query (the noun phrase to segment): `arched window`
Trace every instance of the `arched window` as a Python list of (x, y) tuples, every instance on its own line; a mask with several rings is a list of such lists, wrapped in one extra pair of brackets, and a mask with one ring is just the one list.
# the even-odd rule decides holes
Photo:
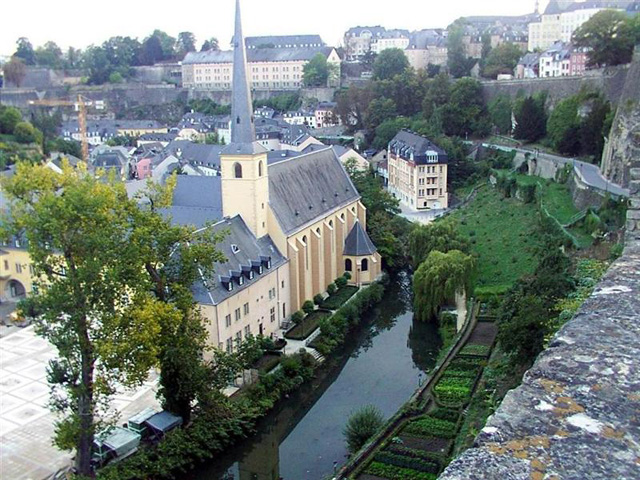
[(368, 259), (363, 259), (361, 265), (361, 269), (364, 273), (364, 271), (368, 271)]
[(309, 267), (309, 250), (307, 242), (307, 237), (305, 236), (307, 235), (303, 236), (302, 241), (304, 243), (305, 247), (305, 267), (308, 271)]
[(352, 271), (352, 260), (350, 259), (346, 259), (345, 262), (345, 271), (350, 272)]
[(340, 216), (340, 218), (343, 222), (345, 220), (345, 216), (343, 212)]
[(261, 161), (259, 161), (258, 168), (258, 176), (261, 177), (263, 176), (263, 162)]
[(242, 168), (241, 164), (236, 162), (234, 165), (234, 178), (243, 178), (242, 169)]
[(318, 228), (316, 230), (317, 235), (321, 236), (321, 230), (322, 229)]

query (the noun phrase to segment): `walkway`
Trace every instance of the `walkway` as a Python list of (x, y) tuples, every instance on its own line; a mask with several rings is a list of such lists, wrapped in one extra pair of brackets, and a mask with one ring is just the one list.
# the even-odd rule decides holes
[[(9, 334), (0, 339), (0, 478), (15, 480), (40, 480), (69, 465), (71, 458), (71, 453), (61, 451), (52, 445), (55, 416), (48, 408), (49, 390), (46, 379), (46, 367), (49, 361), (55, 357), (55, 349), (43, 339), (35, 335), (32, 327), (28, 327)], [(154, 374), (148, 382), (135, 391), (119, 391), (112, 399), (109, 410), (121, 412), (120, 419), (125, 419), (147, 407), (159, 408), (155, 395), (156, 377)]]
[(611, 182), (604, 177), (601, 172), (599, 166), (571, 158), (566, 158), (561, 156), (540, 152), (536, 153), (533, 149), (506, 147), (508, 146), (486, 143), (482, 143), (483, 147), (493, 148), (508, 151), (516, 150), (518, 153), (527, 154), (548, 160), (558, 165), (563, 167), (568, 164), (573, 165), (574, 172), (580, 179), (583, 183), (592, 188), (606, 193), (610, 193), (617, 196), (629, 197), (629, 190)]

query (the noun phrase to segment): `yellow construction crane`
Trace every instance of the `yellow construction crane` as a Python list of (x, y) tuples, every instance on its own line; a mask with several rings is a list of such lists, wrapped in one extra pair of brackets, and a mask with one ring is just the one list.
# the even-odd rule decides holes
[(92, 100), (87, 99), (81, 95), (78, 95), (76, 101), (52, 99), (47, 99), (31, 101), (29, 103), (30, 105), (50, 107), (67, 106), (71, 106), (78, 111), (78, 119), (81, 141), (82, 160), (86, 163), (88, 163), (89, 152), (88, 151), (87, 126), (86, 107), (93, 104)]

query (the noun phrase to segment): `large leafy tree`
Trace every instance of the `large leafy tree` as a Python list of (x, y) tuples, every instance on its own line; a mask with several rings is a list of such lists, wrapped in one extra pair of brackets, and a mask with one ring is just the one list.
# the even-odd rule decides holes
[(417, 267), (425, 261), (431, 252), (435, 250), (445, 253), (451, 250), (457, 250), (463, 252), (468, 252), (469, 246), (467, 240), (458, 233), (456, 226), (453, 221), (445, 220), (432, 223), (428, 225), (416, 225), (409, 235), (409, 254), (415, 267)]
[(366, 125), (368, 129), (374, 130), (382, 123), (386, 120), (396, 117), (397, 113), (397, 108), (395, 102), (387, 98), (381, 97), (372, 100), (368, 107), (366, 115)]
[(489, 133), (490, 125), (482, 94), (482, 86), (477, 80), (469, 78), (464, 78), (456, 81), (451, 90), (450, 100), (441, 110), (444, 132), (448, 135), (465, 137), (471, 135), (485, 136)]
[(448, 50), (448, 65), (449, 73), (455, 78), (462, 78), (470, 75), (471, 70), (475, 64), (475, 60), (467, 56), (466, 49), (463, 41), (464, 31), (464, 23), (457, 21), (449, 27), (447, 40)]
[(187, 53), (196, 51), (196, 39), (195, 35), (191, 32), (180, 32), (177, 37), (175, 49), (178, 56), (180, 58), (184, 57)]
[(16, 43), (17, 47), (16, 51), (12, 56), (19, 58), (27, 65), (35, 65), (36, 59), (35, 52), (33, 46), (29, 40), (25, 37), (20, 37)]
[(514, 110), (516, 122), (514, 133), (514, 138), (530, 142), (534, 142), (545, 136), (546, 132), (546, 126), (547, 118), (545, 110), (545, 98), (538, 98), (528, 97), (518, 102)]
[(204, 41), (201, 47), (200, 51), (219, 50), (219, 42), (217, 38), (215, 37), (211, 37), (211, 38)]
[(303, 66), (303, 80), (305, 85), (315, 87), (326, 86), (329, 76), (329, 68), (326, 57), (322, 53), (318, 53), (308, 62)]
[(511, 43), (504, 43), (491, 50), (486, 59), (483, 70), (483, 76), (489, 78), (495, 78), (500, 74), (513, 74), (515, 68), (522, 55), (522, 52), (519, 47)]
[(24, 79), (26, 75), (26, 67), (23, 59), (15, 56), (10, 59), (10, 61), (3, 65), (3, 70), (4, 76), (7, 81), (10, 82), (19, 88), (21, 86)]
[(177, 317), (175, 309), (156, 300), (150, 293), (150, 282), (142, 275), (145, 256), (132, 233), (135, 229), (135, 205), (128, 198), (124, 185), (89, 175), (81, 168), (75, 171), (66, 165), (60, 175), (41, 165), (32, 166), (20, 164), (15, 175), (2, 181), (2, 188), (11, 201), (11, 213), (4, 226), (9, 234), (20, 234), (26, 237), (38, 287), (30, 298), (31, 309), (42, 313), (36, 320), (36, 331), (57, 348), (57, 358), (49, 363), (48, 378), (53, 390), (53, 408), (63, 416), (56, 424), (55, 442), (62, 449), (76, 449), (76, 467), (81, 475), (90, 475), (91, 447), (96, 430), (102, 423), (108, 398), (114, 391), (117, 384), (131, 386), (139, 384), (146, 379), (149, 369), (155, 364), (158, 352), (156, 343), (160, 321), (168, 322)]
[(500, 134), (509, 134), (512, 130), (513, 103), (509, 95), (503, 94), (499, 95), (489, 103), (488, 108), (492, 123), (494, 124)]
[(468, 294), (471, 289), (472, 279), (475, 268), (475, 258), (458, 250), (452, 250), (445, 254), (434, 249), (417, 270), (414, 276), (414, 309), (417, 317), (422, 321), (428, 322), (433, 320), (441, 306), (454, 299), (457, 293)]
[(62, 64), (62, 51), (58, 45), (54, 42), (50, 41), (45, 43), (45, 45), (37, 48), (35, 52), (36, 63), (41, 66), (52, 68), (59, 68)]
[(640, 41), (640, 20), (629, 17), (620, 11), (608, 9), (597, 13), (574, 32), (573, 40), (576, 46), (589, 48), (588, 67), (617, 65), (630, 62), (635, 44)]
[(373, 72), (375, 79), (384, 80), (390, 79), (405, 72), (410, 67), (409, 62), (403, 50), (394, 48), (384, 50), (376, 57), (373, 66)]
[(370, 103), (375, 97), (371, 84), (362, 86), (352, 85), (347, 89), (342, 90), (336, 94), (336, 102), (337, 100), (336, 112), (341, 119), (342, 123), (349, 126), (355, 130), (363, 128), (365, 124), (366, 114)]

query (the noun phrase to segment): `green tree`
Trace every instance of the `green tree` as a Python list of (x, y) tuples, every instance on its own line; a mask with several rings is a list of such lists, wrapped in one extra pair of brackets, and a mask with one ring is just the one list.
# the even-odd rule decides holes
[(489, 103), (488, 109), (490, 114), (492, 123), (495, 125), (500, 134), (509, 134), (512, 129), (512, 125), (513, 105), (510, 96), (503, 94), (499, 95)]
[(517, 65), (519, 60), (522, 56), (522, 52), (519, 47), (511, 43), (504, 43), (491, 50), (490, 54), (487, 56), (483, 70), (483, 76), (487, 78), (495, 78), (500, 74), (513, 74), (514, 70)]
[(637, 26), (640, 22), (629, 17), (624, 12), (608, 9), (597, 13), (574, 32), (573, 39), (574, 44), (579, 47), (585, 47), (589, 49), (587, 65), (591, 67), (616, 65), (631, 62), (634, 46), (640, 39), (640, 27)]
[(429, 84), (423, 100), (423, 111), (425, 119), (430, 119), (435, 113), (438, 108), (448, 103), (451, 95), (451, 82), (448, 75), (440, 72)]
[(375, 97), (371, 84), (362, 86), (352, 85), (347, 89), (343, 89), (336, 94), (336, 112), (343, 124), (349, 126), (353, 130), (362, 129), (365, 124), (367, 111), (370, 103)]
[(31, 121), (35, 128), (37, 128), (42, 134), (41, 143), (42, 141), (42, 150), (44, 155), (49, 155), (49, 143), (57, 136), (62, 123), (62, 116), (60, 112), (51, 113), (43, 109), (38, 109), (40, 110), (33, 111), (31, 115)]
[(408, 251), (415, 269), (424, 262), (432, 251), (436, 250), (442, 253), (446, 253), (452, 250), (457, 250), (465, 253), (468, 252), (469, 246), (467, 240), (460, 235), (454, 222), (449, 220), (445, 220), (432, 223), (428, 225), (416, 225), (409, 235), (409, 244)]
[(410, 67), (409, 62), (403, 50), (395, 48), (383, 50), (376, 58), (373, 65), (373, 73), (375, 78), (379, 80), (385, 80), (390, 79), (405, 72)]
[(318, 53), (308, 62), (303, 66), (303, 80), (305, 85), (315, 87), (326, 86), (329, 76), (329, 68), (327, 63), (327, 59), (324, 54)]
[(35, 52), (31, 43), (26, 37), (20, 37), (16, 43), (17, 47), (16, 51), (12, 56), (19, 58), (27, 65), (35, 65), (36, 61)]
[(15, 127), (13, 133), (17, 142), (26, 144), (31, 143), (40, 143), (42, 136), (40, 132), (29, 122), (19, 122)]
[(398, 117), (386, 120), (377, 127), (375, 131), (375, 137), (373, 143), (373, 147), (379, 150), (385, 149), (393, 138), (403, 129), (408, 129), (412, 121), (405, 117)]
[(0, 106), (0, 133), (9, 134), (13, 134), (15, 129), (16, 125), (22, 121), (22, 116), (19, 110), (13, 107), (8, 107)]
[(161, 45), (162, 52), (162, 56), (161, 60), (168, 60), (174, 58), (175, 52), (176, 39), (165, 32), (161, 30), (155, 29), (151, 36), (156, 37)]
[(216, 37), (212, 37), (209, 39), (204, 41), (201, 47), (201, 52), (205, 51), (214, 50), (219, 50), (219, 43), (217, 38)]
[(472, 69), (475, 63), (474, 59), (468, 57), (466, 53), (466, 48), (463, 41), (464, 31), (464, 23), (457, 21), (449, 27), (447, 40), (448, 50), (448, 65), (449, 73), (455, 78), (460, 78), (469, 76)]
[(38, 289), (32, 293), (31, 301), (42, 314), (36, 321), (36, 332), (56, 347), (58, 357), (48, 365), (48, 378), (53, 390), (52, 407), (63, 416), (56, 424), (55, 442), (61, 449), (76, 449), (76, 467), (80, 475), (91, 476), (90, 460), (94, 433), (102, 426), (103, 408), (117, 385), (134, 386), (146, 380), (149, 370), (156, 362), (157, 353), (156, 342), (161, 318), (170, 323), (175, 316), (175, 309), (157, 302), (149, 293), (150, 284), (142, 274), (144, 255), (132, 234), (136, 227), (133, 213), (138, 207), (128, 197), (123, 184), (106, 179), (99, 179), (65, 165), (61, 176), (44, 166), (20, 164), (14, 177), (2, 179), (2, 188), (12, 201), (11, 215), (5, 224), (8, 234), (23, 233), (28, 240), (28, 248), (38, 282)]
[(306, 300), (303, 304), (302, 309), (304, 313), (308, 315), (313, 312), (315, 308), (314, 305), (313, 301), (309, 300)]
[(448, 135), (466, 137), (472, 135), (476, 135), (482, 137), (487, 135), (490, 130), (490, 125), (486, 108), (482, 94), (482, 86), (477, 80), (469, 78), (464, 78), (455, 82), (451, 90), (451, 94), (449, 102), (441, 108), (442, 121), (444, 132)]
[(602, 95), (597, 95), (591, 102), (591, 108), (589, 113), (582, 121), (580, 128), (580, 139), (582, 154), (591, 155), (596, 163), (601, 159), (604, 146), (604, 139), (609, 136), (611, 128), (611, 123), (608, 123), (612, 112), (610, 104)]
[(195, 35), (191, 32), (180, 32), (177, 38), (175, 48), (176, 53), (179, 58), (183, 58), (187, 53), (196, 51), (196, 39)]
[(370, 439), (381, 429), (384, 424), (384, 417), (379, 409), (372, 405), (366, 405), (351, 414), (343, 431), (347, 444), (349, 452), (354, 454), (360, 450), (366, 443)]
[(397, 114), (397, 108), (395, 103), (393, 100), (382, 97), (380, 98), (376, 98), (372, 100), (368, 107), (366, 115), (366, 125), (368, 129), (374, 130), (382, 123), (388, 119), (396, 118)]
[(142, 44), (140, 52), (139, 63), (142, 65), (153, 65), (158, 62), (164, 59), (164, 54), (162, 45), (160, 40), (157, 35), (152, 35), (147, 37)]
[(558, 103), (550, 115), (548, 120), (546, 129), (548, 133), (547, 135), (553, 148), (560, 153), (575, 155), (579, 153), (580, 147), (580, 141), (578, 133), (580, 122), (578, 115), (578, 108), (581, 102), (579, 96), (571, 96)]
[(35, 54), (36, 63), (37, 65), (55, 69), (60, 67), (62, 64), (62, 51), (58, 45), (54, 42), (50, 41), (43, 46), (36, 49)]
[(516, 106), (515, 111), (516, 126), (514, 132), (514, 138), (530, 142), (534, 142), (545, 136), (546, 132), (546, 125), (547, 119), (543, 99), (535, 99), (532, 97), (526, 97), (520, 104)]
[(449, 301), (453, 301), (456, 293), (468, 294), (471, 290), (472, 279), (475, 268), (475, 259), (458, 250), (452, 250), (445, 254), (434, 249), (419, 267), (414, 275), (414, 307), (417, 318), (425, 322), (434, 321), (440, 307)]
[(24, 79), (26, 75), (26, 67), (24, 62), (21, 58), (13, 56), (11, 60), (3, 65), (3, 70), (4, 76), (6, 81), (10, 82), (18, 88), (21, 86)]

